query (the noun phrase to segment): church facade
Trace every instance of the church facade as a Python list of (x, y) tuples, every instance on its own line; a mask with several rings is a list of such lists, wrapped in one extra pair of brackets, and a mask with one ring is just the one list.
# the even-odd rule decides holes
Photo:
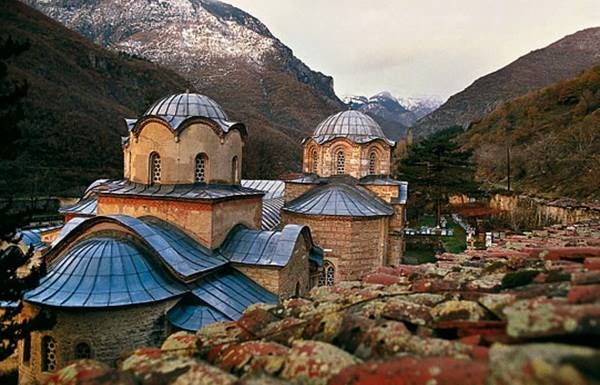
[(124, 155), (124, 178), (120, 180), (103, 180), (93, 184), (77, 204), (62, 211), (67, 222), (45, 253), (49, 271), (38, 287), (26, 293), (24, 300), (28, 313), (49, 312), (57, 321), (51, 330), (33, 332), (19, 344), (19, 380), (21, 384), (42, 382), (48, 375), (76, 359), (91, 358), (113, 365), (122, 351), (159, 344), (170, 332), (178, 330), (197, 330), (208, 323), (237, 319), (248, 305), (259, 302), (274, 303), (281, 299), (302, 295), (310, 288), (309, 273), (322, 264), (322, 250), (314, 244), (309, 228), (303, 225), (290, 224), (271, 230), (263, 230), (263, 191), (241, 186), (242, 150), (247, 134), (243, 124), (231, 122), (218, 104), (203, 95), (184, 93), (158, 100), (141, 119), (127, 120), (129, 134), (122, 142)]

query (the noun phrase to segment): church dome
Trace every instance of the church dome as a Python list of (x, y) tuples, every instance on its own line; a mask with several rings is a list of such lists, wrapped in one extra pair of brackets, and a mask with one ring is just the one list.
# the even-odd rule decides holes
[(228, 121), (228, 118), (221, 106), (212, 99), (204, 95), (193, 93), (182, 93), (172, 95), (161, 99), (152, 105), (145, 115), (146, 116), (152, 115), (170, 118), (204, 117), (219, 121)]
[(388, 139), (377, 122), (369, 116), (359, 111), (351, 110), (346, 110), (330, 116), (320, 123), (314, 131), (312, 137), (317, 143), (321, 144), (336, 138), (346, 138), (356, 143), (367, 143), (378, 139), (382, 139), (392, 146), (394, 142)]

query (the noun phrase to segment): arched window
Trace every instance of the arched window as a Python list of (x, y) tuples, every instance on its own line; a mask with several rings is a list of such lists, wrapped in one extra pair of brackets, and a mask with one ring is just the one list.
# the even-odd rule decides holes
[(319, 173), (318, 172), (318, 155), (317, 150), (313, 150), (311, 154), (311, 172), (315, 174)]
[(208, 169), (208, 157), (205, 153), (201, 153), (196, 156), (195, 161), (195, 182), (200, 183), (205, 183), (207, 179)]
[(370, 175), (374, 175), (376, 174), (377, 162), (377, 155), (375, 152), (371, 152), (369, 155), (369, 165), (368, 174)]
[(239, 180), (239, 164), (238, 157), (236, 156), (234, 156), (232, 160), (232, 175), (233, 183), (237, 183)]
[(41, 351), (42, 355), (42, 372), (52, 372), (56, 371), (57, 367), (57, 345), (53, 337), (47, 336), (42, 337), (42, 347)]
[(159, 184), (161, 181), (161, 162), (160, 155), (155, 152), (150, 154), (149, 162), (149, 166), (150, 174), (149, 176), (150, 184)]
[(339, 150), (336, 154), (335, 160), (336, 172), (337, 175), (345, 174), (345, 155), (343, 150)]
[(74, 358), (77, 359), (90, 359), (91, 357), (91, 346), (87, 343), (83, 342), (79, 342), (75, 347), (74, 354)]
[(329, 261), (325, 261), (321, 269), (319, 276), (318, 282), (318, 286), (333, 286), (335, 282), (335, 268), (333, 264)]
[(295, 286), (295, 291), (294, 296), (295, 298), (299, 298), (300, 296), (300, 282), (298, 281)]

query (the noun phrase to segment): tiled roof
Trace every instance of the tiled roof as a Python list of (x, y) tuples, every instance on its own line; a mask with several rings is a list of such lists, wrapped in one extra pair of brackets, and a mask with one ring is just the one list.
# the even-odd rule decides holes
[(284, 206), (283, 210), (299, 214), (310, 215), (344, 216), (363, 217), (390, 216), (395, 211), (388, 205), (380, 199), (362, 187), (343, 183), (330, 183), (315, 188), (295, 199), (289, 202)]
[[(295, 298), (276, 305), (255, 305), (246, 309), (238, 320), (213, 323), (193, 333), (178, 332), (172, 335), (158, 348), (141, 348), (127, 354), (119, 368), (90, 369), (91, 361), (81, 361), (58, 372), (56, 385), (68, 385), (79, 372), (96, 385), (110, 385), (117, 377), (140, 383), (152, 378), (159, 384), (190, 381), (189, 373), (197, 373), (207, 383), (341, 385), (378, 384), (463, 384), (484, 385), (515, 384), (597, 384), (597, 372), (600, 305), (600, 224), (556, 226), (522, 235), (508, 235), (486, 250), (470, 250), (464, 253), (439, 255), (435, 263), (380, 268), (359, 282), (342, 282), (335, 286), (314, 288), (305, 298)], [(206, 293), (228, 290), (234, 298), (239, 295), (228, 284), (218, 288), (208, 287)], [(200, 319), (210, 319), (214, 314), (205, 314), (199, 309)], [(166, 368), (170, 368), (169, 377), (163, 376)], [(199, 299), (194, 305), (203, 306)]]
[(186, 289), (156, 264), (148, 254), (130, 241), (108, 237), (95, 237), (78, 243), (64, 254), (60, 258), (49, 271), (48, 275), (42, 279), (39, 286), (25, 294), (24, 300), (49, 306), (72, 307), (109, 307), (149, 303), (174, 297), (183, 294)]
[(314, 131), (312, 137), (317, 143), (321, 144), (337, 138), (346, 138), (356, 143), (367, 143), (376, 140), (382, 140), (392, 146), (396, 143), (387, 138), (378, 123), (369, 116), (359, 111), (351, 110), (346, 110), (330, 116), (320, 123)]

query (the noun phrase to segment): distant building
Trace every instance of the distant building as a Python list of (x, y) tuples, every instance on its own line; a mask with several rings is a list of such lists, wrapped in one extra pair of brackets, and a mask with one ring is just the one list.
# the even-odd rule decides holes
[[(231, 122), (218, 104), (202, 95), (184, 93), (170, 96), (155, 103), (141, 119), (127, 121), (130, 133), (123, 140), (124, 164), (124, 180), (102, 180), (92, 184), (78, 203), (61, 211), (67, 222), (45, 253), (50, 271), (37, 288), (28, 292), (25, 297), (27, 312), (46, 311), (55, 316), (57, 321), (52, 330), (35, 332), (19, 343), (19, 378), (21, 384), (40, 382), (50, 373), (76, 359), (91, 358), (113, 365), (120, 352), (142, 346), (158, 345), (173, 330), (195, 330), (214, 321), (237, 319), (248, 305), (258, 302), (274, 303), (279, 299), (302, 295), (310, 288), (309, 271), (316, 271), (322, 263), (322, 251), (313, 243), (309, 227), (290, 223), (274, 231), (283, 201), (281, 195), (266, 197), (263, 191), (241, 185), (242, 150), (247, 134), (243, 124)], [(283, 191), (283, 183), (266, 181), (270, 189)], [(263, 210), (276, 218), (264, 217)]]
[(357, 279), (381, 266), (398, 264), (404, 250), (403, 228), (405, 223), (405, 208), (408, 186), (406, 182), (394, 180), (389, 176), (392, 163), (391, 155), (395, 144), (385, 136), (380, 126), (369, 116), (358, 111), (344, 111), (329, 117), (317, 126), (312, 136), (304, 140), (303, 177), (286, 182), (281, 221), (283, 225), (294, 223), (309, 226), (316, 242), (325, 249), (325, 262), (314, 279), (316, 283), (329, 285), (339, 281)]

